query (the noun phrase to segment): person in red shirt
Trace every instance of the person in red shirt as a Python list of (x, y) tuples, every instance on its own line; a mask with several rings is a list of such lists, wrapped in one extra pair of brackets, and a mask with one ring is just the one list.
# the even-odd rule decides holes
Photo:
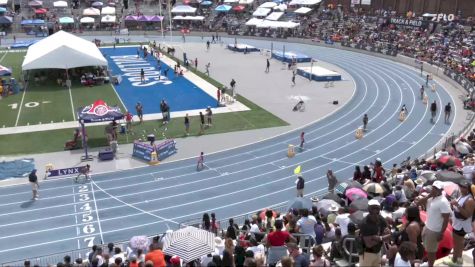
[(145, 261), (149, 261), (149, 260), (153, 262), (153, 266), (156, 267), (166, 267), (166, 263), (164, 255), (161, 249), (162, 249), (162, 244), (160, 243), (154, 243), (150, 245), (150, 251), (147, 253), (145, 257)]
[(283, 225), (283, 224), (282, 220), (276, 220), (275, 222), (275, 226), (276, 230), (272, 232), (270, 232), (267, 236), (267, 242), (266, 240), (267, 247), (276, 246), (281, 246), (286, 245), (284, 244), (288, 242), (292, 242), (296, 243), (297, 242), (295, 238), (286, 231), (282, 231)]
[(125, 115), (126, 124), (126, 128), (128, 132), (131, 132), (132, 128), (132, 124), (133, 116), (128, 110)]

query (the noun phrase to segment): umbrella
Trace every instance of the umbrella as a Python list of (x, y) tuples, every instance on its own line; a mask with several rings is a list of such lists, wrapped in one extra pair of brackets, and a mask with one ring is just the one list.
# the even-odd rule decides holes
[(0, 76), (11, 76), (12, 73), (10, 69), (0, 65)]
[(84, 17), (80, 19), (80, 23), (86, 24), (87, 23), (94, 23), (95, 21), (95, 19), (91, 17)]
[(149, 248), (149, 240), (147, 236), (133, 236), (130, 240), (130, 244), (131, 248), (136, 249), (141, 249), (145, 251)]
[(232, 7), (229, 5), (220, 5), (216, 7), (215, 10), (215, 11), (220, 12), (226, 12), (230, 11)]
[(423, 178), (421, 179), (425, 182), (424, 183), (428, 181), (432, 181), (436, 179), (436, 173), (434, 171), (430, 171), (426, 170), (424, 172), (423, 170), (418, 178)]
[(211, 1), (206, 1), (208, 0), (201, 2), (200, 5), (207, 6), (209, 6), (213, 4)]
[(46, 14), (47, 12), (47, 10), (43, 8), (40, 8), (35, 10), (35, 14)]
[(452, 182), (444, 182), (444, 192), (449, 196), (453, 198), (455, 198), (459, 196), (459, 194), (460, 194), (458, 185)]
[(100, 2), (96, 1), (98, 2), (93, 2), (92, 5), (94, 7), (102, 7), (104, 4), (101, 2)]
[(244, 11), (245, 7), (246, 6), (240, 5), (236, 5), (238, 6), (234, 6), (233, 9), (232, 7), (233, 11), (240, 12)]
[(350, 206), (349, 204), (350, 209), (357, 211), (367, 211), (368, 209), (368, 199), (356, 199), (355, 201), (351, 202)]
[(367, 193), (371, 193), (377, 195), (383, 194), (385, 191), (384, 187), (380, 184), (378, 183), (372, 182), (363, 186), (363, 191), (364, 189)]
[(329, 210), (330, 208), (335, 209), (335, 208), (339, 208), (341, 207), (340, 204), (333, 200), (329, 199), (322, 199), (316, 203), (316, 208), (317, 206), (318, 210)]
[(297, 210), (304, 209), (311, 210), (312, 208), (312, 203), (311, 199), (305, 198), (297, 197), (290, 201), (289, 200), (289, 205), (287, 210)]
[(352, 212), (349, 217), (352, 222), (358, 225), (361, 224), (365, 217), (365, 212), (361, 211), (357, 211), (353, 213)]
[(363, 198), (367, 198), (367, 194), (363, 189), (357, 188), (350, 188), (345, 191), (345, 195), (348, 199), (352, 201), (356, 199)]
[(443, 155), (445, 156), (441, 156), (438, 160), (438, 162), (448, 167), (454, 166), (461, 167), (462, 167), (462, 165), (461, 160), (453, 156), (447, 155)]
[[(263, 220), (267, 219), (266, 218), (266, 211), (270, 209), (264, 209), (256, 214)], [(276, 217), (276, 215), (277, 215), (275, 211), (272, 211), (273, 215), (271, 216)]]
[(437, 180), (444, 181), (449, 181), (457, 183), (457, 182), (465, 179), (463, 175), (457, 172), (449, 171), (440, 171), (436, 173), (436, 176)]
[(338, 203), (340, 203), (342, 201), (341, 197), (334, 193), (329, 193), (323, 197), (322, 196), (322, 200), (324, 199), (333, 200)]
[(468, 154), (473, 152), (473, 150), (471, 146), (467, 143), (460, 141), (456, 143), (455, 148), (459, 153), (464, 154)]
[(176, 255), (180, 257), (184, 262), (190, 262), (194, 260), (198, 259), (202, 256), (215, 252), (215, 245), (214, 241), (215, 237), (215, 234), (208, 231), (196, 228), (197, 227), (188, 226), (188, 227), (180, 229), (171, 233), (166, 235), (164, 239), (163, 249), (162, 250), (164, 254), (172, 256)]
[(0, 7), (0, 12), (5, 12), (8, 10), (6, 8), (2, 7)]

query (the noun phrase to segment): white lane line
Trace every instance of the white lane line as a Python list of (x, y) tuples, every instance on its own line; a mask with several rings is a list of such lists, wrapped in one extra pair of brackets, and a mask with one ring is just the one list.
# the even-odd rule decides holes
[(331, 158), (322, 156), (319, 158), (327, 159), (325, 160), (330, 160), (332, 162), (337, 162), (353, 165), (353, 166), (358, 165), (358, 163), (350, 162), (341, 160), (338, 158)]
[[(359, 141), (357, 140), (347, 144), (346, 145), (341, 147), (342, 148), (353, 143)], [(217, 176), (215, 177), (207, 178), (202, 180), (206, 180), (214, 178), (218, 178), (221, 176)], [(159, 190), (163, 189), (167, 189), (165, 188), (159, 188), (161, 189), (156, 189), (147, 191), (147, 192)], [(132, 193), (130, 194), (123, 195), (121, 196), (117, 196), (120, 197), (126, 196), (129, 195), (133, 195), (137, 193)], [(173, 187), (182, 186), (185, 184), (180, 184), (178, 185), (171, 186)], [(362, 78), (364, 85), (365, 83), (365, 88), (367, 88), (366, 82)], [(380, 126), (375, 129), (377, 129), (384, 126), (384, 124), (381, 124)], [(144, 203), (145, 201), (137, 203), (133, 203), (134, 205), (137, 204)], [(402, 104), (400, 102), (398, 106), (396, 109), (399, 110), (399, 106)], [(389, 91), (389, 86), (386, 82), (386, 86)], [(106, 200), (110, 198), (105, 198), (103, 199), (99, 199), (102, 200)], [(377, 74), (375, 75), (379, 76), (383, 81), (382, 77)], [(388, 97), (387, 102), (389, 102), (390, 97)], [(50, 208), (59, 207), (57, 206), (52, 206), (54, 207), (50, 207)], [(44, 208), (39, 208), (42, 209), (48, 209), (48, 207)], [(249, 178), (246, 178), (245, 180), (253, 178), (253, 177)], [(205, 189), (201, 189), (200, 191), (207, 190)], [(376, 100), (373, 100), (373, 104), (374, 104)], [(194, 183), (199, 181), (195, 181), (191, 183)], [(373, 78), (373, 80), (376, 84), (375, 80)], [(143, 191), (139, 192), (143, 194)], [(4, 214), (0, 214), (1, 217)], [(315, 147), (311, 150), (316, 149)], [(274, 162), (281, 161), (279, 160), (278, 160)], [(271, 173), (270, 171), (266, 174)], [(362, 77), (358, 75), (361, 79)], [(225, 186), (223, 185), (218, 185), (221, 186)], [(58, 205), (61, 206), (65, 206), (63, 205)], [(380, 110), (381, 114), (382, 110)], [(392, 130), (394, 131), (396, 128)], [(189, 192), (187, 193), (191, 193), (193, 192)], [(403, 99), (399, 100), (402, 101), (402, 100)], [(169, 188), (171, 188), (170, 187), (166, 187)], [(311, 160), (314, 158), (310, 159)], [(251, 169), (253, 168), (248, 168)], [(233, 183), (235, 182), (230, 182)], [(107, 189), (110, 190), (112, 189)], [(107, 209), (109, 208), (104, 208)]]
[[(78, 215), (77, 211), (76, 200), (75, 189), (73, 185), (72, 189), (73, 193), (73, 200), (74, 206), (73, 204), (74, 209), (75, 225), (78, 225), (78, 220), (77, 215)], [(78, 236), (80, 235), (80, 231), (78, 226), (76, 226), (76, 236)], [(80, 243), (79, 238), (77, 241), (78, 249), (80, 249)]]
[[(179, 225), (180, 223), (163, 217), (156, 215), (152, 213), (139, 208), (131, 204), (127, 203), (112, 195), (107, 192), (99, 186), (93, 181), (91, 181), (100, 191), (108, 195), (112, 198), (121, 203), (122, 203), (128, 207), (129, 207), (138, 211), (139, 211), (144, 214), (147, 214), (154, 217), (165, 221), (165, 222), (169, 222)], [(168, 223), (166, 223), (167, 226), (170, 230)]]
[(95, 206), (95, 210), (97, 218), (98, 228), (99, 226), (99, 231), (101, 239), (101, 242), (103, 245), (104, 241), (102, 229), (101, 223), (98, 211), (98, 208), (95, 195), (94, 186), (91, 179), (90, 185), (91, 187), (92, 192), (93, 200)]
[[(125, 188), (125, 187), (129, 188), (134, 185), (130, 184), (129, 185), (119, 186), (114, 188), (110, 188), (106, 189), (109, 190), (121, 188)], [(379, 92), (377, 92), (375, 98), (374, 96), (372, 104), (368, 107), (368, 109), (372, 107), (376, 102)], [(365, 80), (359, 75), (358, 74), (359, 77), (363, 82), (365, 86), (365, 95), (368, 87)], [(200, 182), (198, 181), (193, 181), (193, 182), (174, 185), (173, 187), (181, 186), (193, 183)], [(318, 148), (323, 147), (329, 143), (325, 143), (321, 145), (308, 150), (306, 151), (315, 150)], [(68, 195), (60, 195), (62, 196), (58, 196), (47, 198), (43, 198), (46, 199), (52, 199), (70, 196)], [(21, 200), (20, 202), (1, 204), (0, 205), (1, 206), (11, 205), (21, 203), (23, 202)], [(167, 179), (173, 179), (179, 177), (185, 176), (190, 174), (185, 174), (181, 175), (169, 178)], [(345, 134), (347, 135), (344, 135), (339, 138), (334, 139), (332, 142), (334, 142), (345, 137), (349, 134)], [(221, 176), (217, 176), (209, 178), (208, 178), (200, 180), (200, 181), (207, 180), (215, 178), (217, 179)], [(51, 208), (68, 205), (69, 204), (62, 204), (64, 205), (59, 205), (49, 207)], [(133, 194), (140, 194), (144, 192), (142, 191), (138, 192), (130, 193)], [(164, 189), (165, 188), (161, 188), (159, 189), (155, 189), (147, 191), (147, 192), (152, 191)], [(354, 141), (350, 143), (349, 143), (344, 146), (340, 147), (342, 148), (349, 145), (353, 143)], [(98, 201), (106, 200), (110, 198), (104, 198), (102, 199), (98, 199)], [(384, 126), (384, 124), (379, 125), (375, 130), (379, 128)], [(260, 166), (256, 166), (247, 169), (245, 170), (253, 169), (258, 167)], [(140, 185), (147, 183), (153, 182), (154, 181), (150, 181), (148, 182), (140, 183)], [(378, 114), (378, 115), (383, 112), (382, 108)], [(387, 103), (388, 103), (390, 98), (389, 96), (386, 102)], [(373, 83), (377, 84), (375, 80), (373, 78)], [(282, 153), (279, 151), (277, 152), (271, 154), (280, 153)], [(48, 209), (48, 207), (44, 208), (39, 208), (42, 209)], [(350, 134), (353, 134), (353, 131), (351, 131)], [(260, 156), (261, 158), (266, 157), (264, 156)], [(5, 214), (0, 214), (1, 217)], [(389, 91), (389, 86), (387, 86), (387, 87)], [(278, 160), (274, 162), (277, 162), (281, 160)], [(235, 165), (233, 164), (227, 164), (230, 165)], [(241, 170), (237, 172), (234, 173), (237, 173), (241, 171)], [(398, 111), (399, 107), (397, 107)], [(327, 135), (329, 134), (331, 133), (327, 133)], [(350, 123), (345, 124), (346, 125)], [(339, 127), (342, 128), (344, 127)]]
[[(76, 119), (76, 115), (73, 101), (71, 89), (71, 86), (68, 87), (68, 88), (70, 100), (72, 111), (72, 116), (74, 122)], [(67, 69), (66, 71), (68, 71)]]
[[(255, 176), (254, 177), (243, 179), (245, 180), (250, 179), (258, 176)], [(149, 200), (146, 202), (154, 201), (156, 200)], [(399, 106), (401, 105), (398, 105), (397, 110), (399, 110)], [(203, 189), (202, 190), (198, 190), (198, 191), (202, 191), (207, 189)], [(385, 137), (383, 135), (383, 137), (378, 140), (380, 140)], [(219, 185), (217, 186), (213, 186), (216, 187), (221, 186), (223, 185)], [(308, 161), (312, 160), (314, 158), (307, 160)], [(104, 208), (104, 210), (107, 209), (111, 209), (109, 208)], [(389, 85), (387, 85), (388, 90), (389, 89)], [(354, 151), (356, 152), (352, 153), (353, 154), (359, 151)], [(139, 203), (132, 203), (135, 204), (141, 204)], [(333, 151), (329, 152), (326, 154), (333, 152)], [(352, 143), (355, 142), (354, 140)], [(382, 126), (383, 125), (379, 126), (382, 127)], [(397, 126), (400, 127), (400, 125)], [(393, 131), (395, 130), (394, 128)], [(305, 160), (304, 162), (306, 162)], [(257, 175), (259, 176), (261, 175)], [(161, 199), (163, 199), (162, 197)]]
[[(400, 155), (411, 148), (412, 146), (411, 147), (402, 152), (396, 156), (396, 157)], [(421, 140), (427, 136), (427, 134), (421, 139)], [(439, 119), (441, 115), (440, 114), (439, 112)], [(436, 126), (434, 125), (433, 125), (432, 128)], [(427, 112), (427, 108), (426, 111), (424, 114)], [(420, 123), (419, 121), (418, 126)], [(406, 135), (409, 134), (408, 132)], [(440, 95), (439, 98), (440, 100)]]

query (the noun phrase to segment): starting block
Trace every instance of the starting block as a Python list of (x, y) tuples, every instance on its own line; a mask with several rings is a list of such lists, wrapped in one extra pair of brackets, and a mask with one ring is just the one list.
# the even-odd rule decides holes
[(425, 93), (423, 99), (423, 104), (427, 105), (428, 103), (428, 97)]
[(403, 111), (401, 111), (399, 115), (399, 119), (402, 123), (406, 118), (406, 113)]
[(358, 139), (362, 139), (363, 137), (363, 129), (361, 128), (357, 128), (355, 133), (355, 137)]
[(434, 82), (432, 85), (431, 83), (431, 88), (432, 92), (435, 92), (436, 90), (436, 85)]
[(290, 159), (291, 158), (295, 156), (295, 150), (294, 145), (289, 144), (288, 149), (287, 155)]

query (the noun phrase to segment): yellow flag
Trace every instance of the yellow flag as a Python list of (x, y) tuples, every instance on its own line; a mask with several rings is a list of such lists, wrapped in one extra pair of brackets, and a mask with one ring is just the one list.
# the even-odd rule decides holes
[(298, 175), (299, 173), (300, 175), (301, 170), (301, 166), (300, 165), (298, 166), (294, 169), (294, 174)]

